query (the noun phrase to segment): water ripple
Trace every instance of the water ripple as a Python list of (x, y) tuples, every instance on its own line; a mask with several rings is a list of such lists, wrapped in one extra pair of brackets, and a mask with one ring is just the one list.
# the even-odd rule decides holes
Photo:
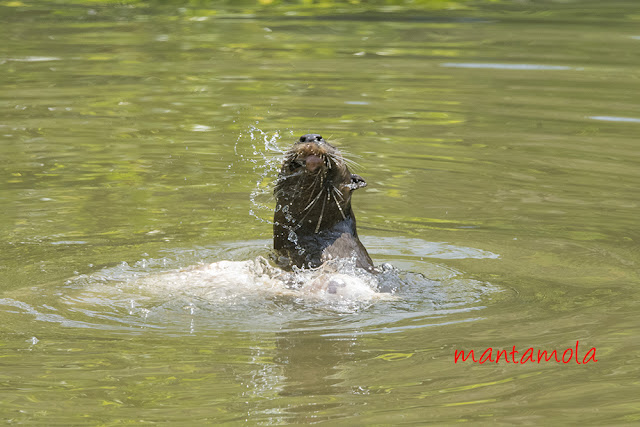
[(440, 64), (442, 67), (457, 68), (495, 69), (514, 70), (582, 70), (582, 68), (577, 68), (566, 66), (559, 66), (535, 64), (511, 64), (489, 63), (453, 63), (449, 62)]
[(602, 121), (627, 122), (640, 123), (640, 118), (627, 117), (605, 116), (589, 116), (588, 118), (590, 119)]

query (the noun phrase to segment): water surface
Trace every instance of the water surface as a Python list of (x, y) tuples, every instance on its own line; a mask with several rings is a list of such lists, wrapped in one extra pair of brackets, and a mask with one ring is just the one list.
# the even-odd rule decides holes
[[(383, 2), (355, 5), (217, 5), (201, 2), (184, 4), (44, 2), (4, 2), (0, 6), (0, 275), (0, 413), (3, 420), (28, 424), (109, 425), (124, 422), (295, 424), (328, 421), (339, 424), (448, 423), (462, 422), (610, 424), (638, 421), (638, 254), (639, 112), (637, 98), (640, 13), (633, 1), (453, 2), (428, 2), (410, 7), (386, 7)], [(408, 278), (395, 299), (345, 307), (299, 298), (253, 295), (213, 300), (199, 297), (186, 289), (167, 293), (125, 285), (138, 279), (203, 263), (268, 256), (271, 236), (271, 183), (277, 172), (280, 152), (303, 133), (320, 133), (355, 159), (369, 186), (353, 195), (359, 230), (376, 263), (391, 263)], [(535, 349), (566, 351), (578, 342), (581, 354), (596, 347), (596, 363), (454, 363), (454, 350)]]

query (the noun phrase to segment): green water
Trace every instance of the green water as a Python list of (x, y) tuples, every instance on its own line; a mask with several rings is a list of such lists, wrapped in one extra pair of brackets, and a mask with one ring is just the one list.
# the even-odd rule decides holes
[[(631, 424), (640, 420), (640, 356), (638, 209), (640, 205), (639, 88), (640, 9), (635, 1), (418, 2), (412, 6), (385, 6), (385, 2), (280, 4), (192, 2), (1, 2), (0, 12), (0, 419), (16, 424), (85, 425), (153, 422), (192, 425), (211, 423), (292, 424), (325, 422), (338, 425), (416, 423)], [(258, 297), (211, 302), (182, 293), (150, 293), (120, 286), (121, 280), (205, 262), (246, 260), (268, 255), (271, 234), (269, 190), (280, 148), (313, 131), (349, 152), (369, 186), (353, 195), (359, 230), (374, 260), (428, 278), (398, 290), (398, 298), (344, 310), (308, 301)], [(454, 363), (454, 350), (525, 349), (566, 351), (580, 341), (580, 358), (595, 347), (597, 363)]]

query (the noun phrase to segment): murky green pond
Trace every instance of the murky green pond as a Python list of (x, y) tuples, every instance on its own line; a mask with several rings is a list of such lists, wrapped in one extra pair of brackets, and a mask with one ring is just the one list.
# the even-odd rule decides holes
[[(451, 424), (464, 421), (509, 424), (630, 424), (640, 420), (639, 218), (640, 196), (640, 10), (635, 1), (433, 1), (395, 7), (382, 2), (112, 2), (3, 1), (0, 9), (0, 419), (12, 423), (54, 425), (105, 425), (152, 422), (191, 425), (220, 423), (283, 424)], [(304, 133), (319, 133), (349, 153), (369, 186), (353, 195), (360, 236), (377, 264), (390, 263), (406, 278), (392, 298), (347, 305), (265, 290), (253, 283), (232, 289), (168, 280), (177, 269), (223, 261), (243, 261), (269, 256), (273, 199), (270, 195), (281, 151)], [(561, 361), (538, 359), (538, 350), (555, 351)], [(473, 350), (477, 363), (454, 356)]]

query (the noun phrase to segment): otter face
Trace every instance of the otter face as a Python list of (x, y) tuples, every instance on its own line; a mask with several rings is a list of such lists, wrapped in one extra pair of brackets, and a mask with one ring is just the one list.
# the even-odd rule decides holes
[(350, 173), (344, 158), (338, 149), (324, 140), (320, 134), (308, 134), (302, 136), (286, 154), (284, 162), (276, 184), (275, 195), (279, 209), (285, 208), (292, 218), (281, 225), (297, 228), (306, 228), (313, 223), (316, 234), (321, 227), (329, 226), (346, 219), (350, 212), (351, 191), (367, 186), (363, 177)]
[(289, 168), (292, 172), (302, 166), (306, 168), (308, 173), (317, 173), (322, 166), (329, 169), (331, 160), (338, 164), (343, 163), (344, 161), (339, 151), (332, 145), (326, 142), (321, 135), (315, 134), (308, 134), (301, 137), (288, 152), (285, 159), (285, 164), (289, 163)]

